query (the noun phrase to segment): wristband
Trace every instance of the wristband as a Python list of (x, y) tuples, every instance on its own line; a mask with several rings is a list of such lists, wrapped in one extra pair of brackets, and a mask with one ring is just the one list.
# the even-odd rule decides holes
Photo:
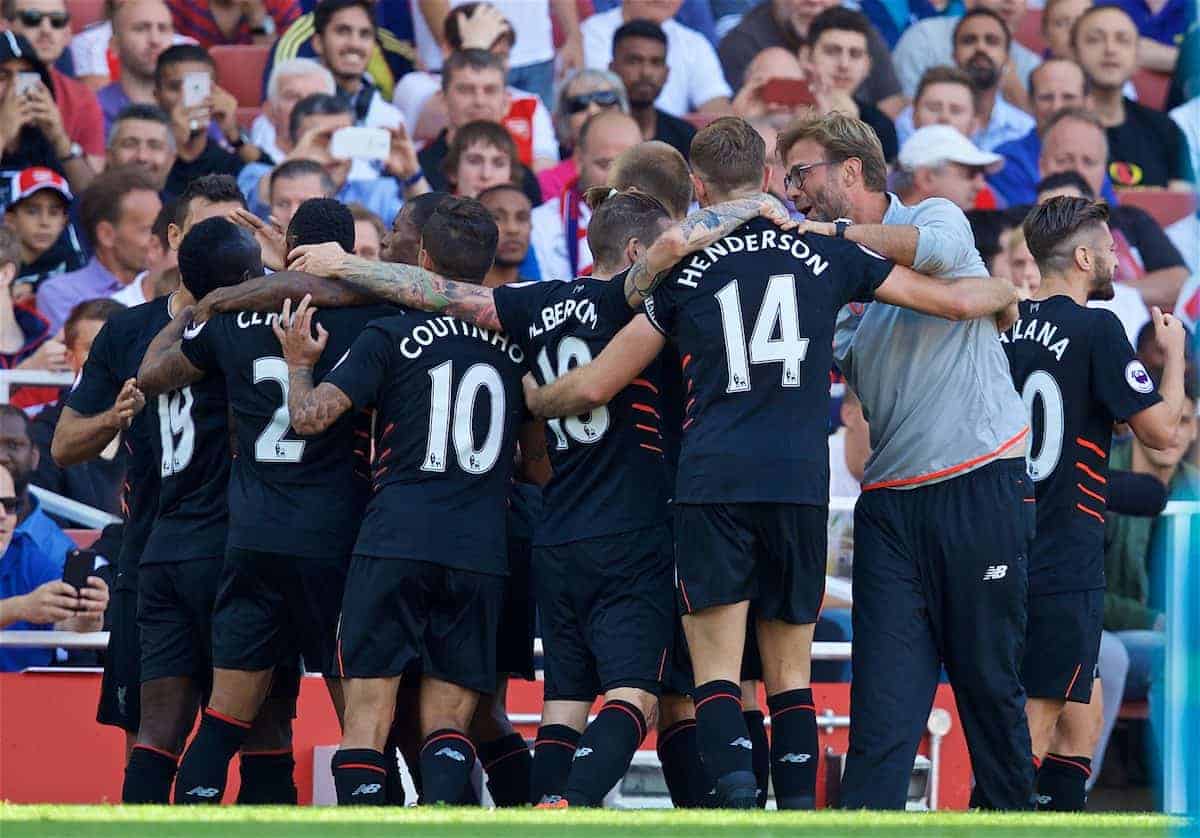
[(401, 184), (404, 189), (407, 189), (414, 186), (424, 178), (423, 170), (418, 169), (415, 174), (401, 181)]
[(835, 233), (835, 238), (844, 239), (846, 229), (853, 223), (847, 219), (838, 219), (834, 221)]

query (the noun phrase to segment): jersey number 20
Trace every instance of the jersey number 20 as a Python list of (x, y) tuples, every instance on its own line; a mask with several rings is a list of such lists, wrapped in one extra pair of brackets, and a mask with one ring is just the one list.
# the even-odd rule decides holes
[(1055, 379), (1047, 372), (1039, 370), (1028, 376), (1022, 391), (1022, 398), (1031, 423), (1036, 425), (1034, 407), (1039, 399), (1042, 406), (1042, 425), (1041, 444), (1036, 452), (1031, 450), (1028, 455), (1027, 467), (1030, 478), (1037, 482), (1049, 477), (1056, 467), (1061, 456), (1064, 433), (1064, 406), (1061, 391)]
[[(430, 420), (427, 448), (420, 470), (430, 472), (445, 472), (449, 442), (452, 435), (458, 464), (463, 471), (472, 474), (486, 474), (497, 463), (503, 443), (503, 421), (505, 413), (505, 390), (500, 374), (493, 366), (480, 363), (474, 364), (464, 373), (452, 398), (453, 362), (447, 361), (428, 371), (431, 382)], [(490, 410), (485, 437), (481, 445), (476, 448), (473, 431), (475, 412), (480, 390), (486, 390), (490, 398)]]
[(714, 294), (720, 308), (724, 336), (728, 371), (727, 393), (748, 392), (751, 388), (749, 364), (782, 363), (781, 386), (786, 388), (799, 387), (801, 382), (800, 366), (806, 357), (809, 339), (801, 337), (794, 275), (771, 275), (747, 345), (737, 279), (729, 283)]

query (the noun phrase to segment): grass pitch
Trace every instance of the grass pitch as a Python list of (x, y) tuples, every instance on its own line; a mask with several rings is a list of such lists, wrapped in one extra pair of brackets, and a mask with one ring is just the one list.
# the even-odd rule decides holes
[(191, 808), (96, 806), (18, 805), (0, 803), (0, 835), (4, 838), (85, 838), (108, 836), (115, 838), (192, 838), (197, 835), (224, 838), (279, 838), (297, 836), (448, 838), (483, 835), (487, 838), (537, 838), (541, 836), (647, 838), (855, 838), (861, 836), (948, 838), (1132, 838), (1194, 834), (1195, 824), (1159, 815), (1096, 814), (1092, 815), (950, 813), (923, 814), (838, 812), (795, 813), (759, 812), (581, 810), (577, 811), (487, 810), (481, 808), (357, 810), (326, 808)]

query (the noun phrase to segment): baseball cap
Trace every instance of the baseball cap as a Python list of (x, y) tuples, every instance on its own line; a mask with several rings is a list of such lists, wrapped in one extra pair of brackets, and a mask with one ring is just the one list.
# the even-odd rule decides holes
[(53, 96), (53, 82), (47, 68), (38, 57), (31, 44), (26, 38), (10, 30), (0, 31), (0, 64), (20, 59), (24, 59), (30, 63), (31, 71), (39, 74), (44, 84)]
[(31, 167), (23, 170), (11, 180), (11, 190), (8, 205), (12, 206), (41, 190), (51, 190), (57, 192), (68, 204), (74, 199), (66, 180), (62, 175), (46, 167)]
[(950, 162), (986, 169), (990, 173), (997, 171), (1004, 166), (1004, 157), (980, 149), (956, 129), (947, 125), (931, 125), (918, 129), (904, 143), (899, 152), (898, 159), (900, 166), (909, 171), (917, 168), (935, 166)]

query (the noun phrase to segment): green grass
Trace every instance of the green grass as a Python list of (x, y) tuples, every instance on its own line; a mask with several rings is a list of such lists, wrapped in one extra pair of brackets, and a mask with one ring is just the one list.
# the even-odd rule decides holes
[(810, 813), (681, 811), (559, 811), (456, 809), (339, 810), (334, 808), (192, 808), (95, 806), (17, 805), (0, 803), (0, 837), (79, 838), (86, 836), (185, 838), (202, 835), (223, 838), (268, 838), (300, 836), (439, 838), (482, 836), (489, 838), (538, 838), (545, 836), (643, 838), (709, 838), (851, 838), (855, 836), (912, 836), (922, 838), (1010, 838), (1110, 838), (1130, 836), (1163, 836), (1192, 831), (1183, 820), (1156, 815), (1097, 814), (1091, 815), (948, 813), (925, 814), (829, 812)]

